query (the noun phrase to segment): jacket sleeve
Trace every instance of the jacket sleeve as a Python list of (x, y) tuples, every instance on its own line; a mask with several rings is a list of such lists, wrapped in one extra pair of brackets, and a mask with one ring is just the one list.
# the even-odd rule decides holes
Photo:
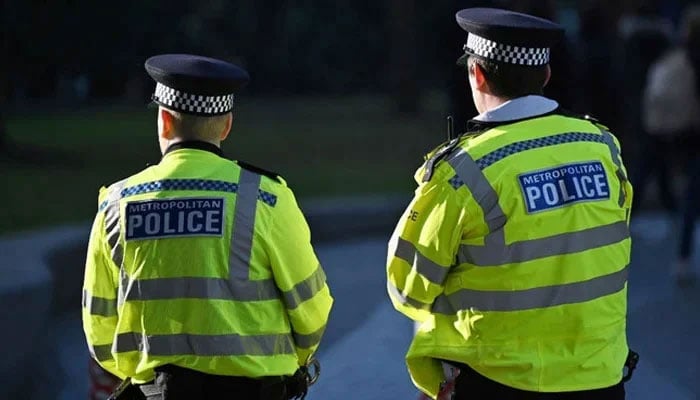
[(390, 299), (397, 310), (416, 321), (422, 321), (429, 317), (433, 302), (444, 290), (444, 283), (453, 264), (462, 233), (462, 225), (464, 211), (456, 191), (444, 181), (421, 183), (417, 189), (413, 199), (399, 221), (389, 242), (387, 258), (387, 288)]
[(620, 164), (620, 172), (619, 176), (621, 180), (622, 189), (625, 197), (624, 200), (623, 207), (628, 210), (627, 213), (627, 224), (630, 224), (631, 213), (632, 203), (633, 202), (634, 190), (629, 178), (629, 176), (622, 157), (622, 149), (619, 140), (613, 134), (614, 143), (618, 150), (617, 156), (619, 160)]
[[(117, 370), (115, 361), (112, 355), (111, 350), (115, 334), (117, 321), (117, 313), (118, 269), (110, 257), (110, 250), (106, 242), (105, 213), (98, 210), (91, 231), (88, 246), (84, 276), (82, 299), (82, 314), (83, 328), (91, 356), (106, 370), (122, 379), (126, 377)], [(103, 198), (104, 189), (99, 197)]]
[(274, 211), (267, 238), (269, 255), (272, 271), (276, 284), (281, 291), (291, 325), (300, 365), (305, 365), (318, 347), (326, 327), (333, 302), (324, 272), (312, 247), (309, 227), (290, 189), (284, 187)]

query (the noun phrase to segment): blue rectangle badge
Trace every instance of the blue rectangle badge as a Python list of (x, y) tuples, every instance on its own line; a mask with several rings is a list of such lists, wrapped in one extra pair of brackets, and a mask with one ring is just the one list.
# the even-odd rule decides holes
[(597, 161), (564, 165), (549, 169), (523, 174), (518, 176), (519, 181), (528, 213), (534, 213), (544, 211), (574, 203), (606, 199), (610, 199), (610, 189), (605, 171), (601, 162)]
[(126, 203), (126, 240), (195, 236), (223, 236), (223, 228), (225, 204), (224, 198), (177, 198), (179, 199), (150, 200)]

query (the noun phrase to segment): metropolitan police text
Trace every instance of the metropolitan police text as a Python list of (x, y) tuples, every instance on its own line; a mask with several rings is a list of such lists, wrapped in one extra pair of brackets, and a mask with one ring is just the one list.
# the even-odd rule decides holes
[(592, 162), (566, 165), (542, 171), (538, 171), (524, 174), (519, 177), (528, 212), (536, 212), (554, 208), (567, 204), (584, 201), (594, 201), (609, 198), (609, 187), (603, 164), (597, 161)]
[(201, 235), (213, 235), (218, 236), (222, 234), (224, 204), (224, 200), (220, 198), (197, 198), (199, 199), (153, 200), (128, 203), (126, 208), (127, 239)]

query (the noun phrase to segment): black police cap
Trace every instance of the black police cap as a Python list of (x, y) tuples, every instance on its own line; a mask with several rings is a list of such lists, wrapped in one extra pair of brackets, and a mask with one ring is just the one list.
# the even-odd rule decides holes
[(465, 65), (468, 57), (473, 56), (488, 60), (509, 64), (525, 66), (541, 66), (549, 63), (550, 47), (562, 38), (564, 30), (560, 25), (548, 20), (530, 15), (501, 9), (489, 8), (467, 8), (456, 13), (456, 18), (458, 25), (468, 33), (467, 43), (463, 47), (465, 54), (456, 63), (460, 65)]
[(233, 109), (234, 93), (246, 85), (250, 79), (249, 74), (242, 68), (227, 62), (212, 58), (195, 55), (183, 54), (165, 54), (151, 57), (145, 63), (146, 72), (158, 83), (152, 98), (154, 102), (164, 107), (183, 113), (204, 116), (213, 116), (227, 113)]

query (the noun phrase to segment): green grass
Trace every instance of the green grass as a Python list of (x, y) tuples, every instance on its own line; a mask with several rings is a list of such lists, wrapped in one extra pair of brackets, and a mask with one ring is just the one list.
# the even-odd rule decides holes
[[(411, 192), (415, 185), (412, 176), (424, 153), (444, 140), (444, 118), (439, 101), (433, 100), (426, 103), (425, 111), (416, 118), (403, 117), (393, 112), (387, 99), (375, 97), (350, 97), (352, 98), (245, 99), (238, 105), (232, 133), (224, 144), (224, 150), (228, 157), (243, 160), (281, 174), (300, 198), (357, 194)], [(115, 108), (15, 116), (10, 116), (7, 127), (13, 144), (25, 149), (41, 149), (41, 153), (28, 160), (19, 160), (0, 156), (0, 171), (4, 188), (0, 205), (0, 232), (4, 233), (64, 223), (90, 220), (96, 211), (98, 189), (144, 168), (147, 163), (156, 164), (160, 158), (156, 137), (155, 111), (151, 109), (127, 109)], [(63, 163), (60, 154), (69, 161)]]

